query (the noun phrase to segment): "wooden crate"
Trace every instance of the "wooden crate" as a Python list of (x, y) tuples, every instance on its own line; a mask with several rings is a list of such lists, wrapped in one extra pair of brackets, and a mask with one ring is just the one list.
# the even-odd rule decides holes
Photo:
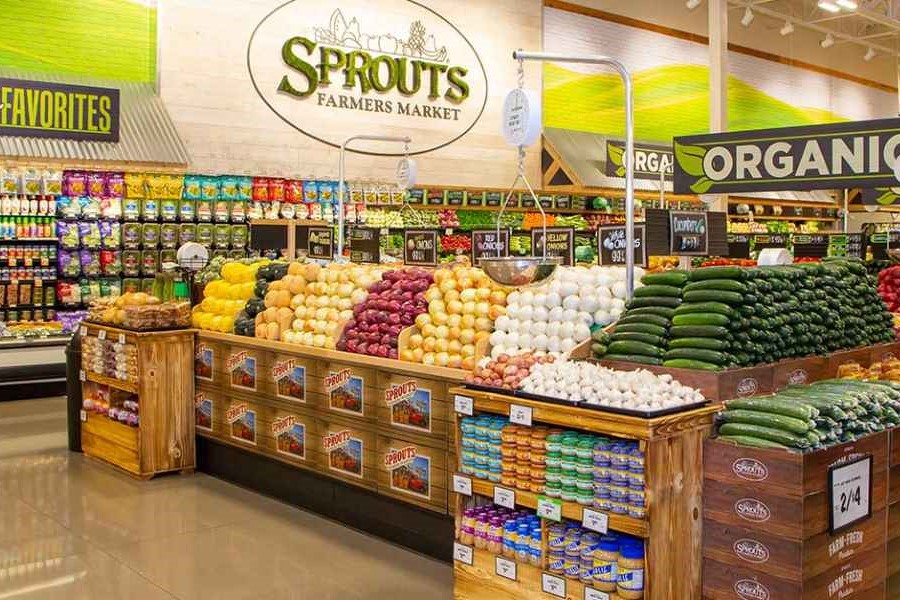
[(773, 364), (773, 391), (781, 390), (790, 385), (807, 384), (824, 378), (825, 366), (823, 359), (817, 356), (782, 360)]
[(268, 397), (294, 404), (311, 408), (320, 406), (322, 397), (318, 391), (320, 378), (319, 371), (319, 361), (282, 353), (275, 353), (272, 357), (272, 362), (266, 372), (263, 388)]
[(317, 421), (319, 436), (317, 443), (321, 451), (321, 461), (320, 466), (323, 472), (347, 482), (374, 490), (377, 486), (377, 472), (375, 458), (377, 445), (376, 434), (373, 425), (346, 418), (327, 416)]
[(377, 472), (377, 489), (379, 493), (398, 498), (437, 512), (446, 513), (448, 497), (448, 459), (446, 447), (432, 446), (410, 438), (387, 436), (379, 434), (377, 440), (376, 466)]
[(855, 349), (845, 350), (832, 353), (826, 357), (826, 361), (824, 375), (825, 378), (837, 377), (840, 366), (848, 364), (857, 363), (863, 367), (868, 367), (871, 363), (872, 347), (863, 347)]
[(375, 369), (354, 364), (331, 361), (321, 361), (318, 366), (319, 377), (316, 386), (311, 388), (322, 395), (323, 412), (339, 416), (363, 420), (368, 423), (376, 422), (378, 393), (377, 384), (377, 373)]
[(139, 451), (139, 431), (137, 427), (133, 427), (112, 420), (102, 415), (89, 413), (82, 423), (82, 448), (85, 454), (99, 458), (135, 475), (142, 475)]
[(869, 359), (869, 364), (877, 362), (882, 362), (893, 359), (900, 358), (900, 342), (890, 342), (892, 343), (878, 344), (870, 347), (871, 351)]
[(381, 371), (377, 372), (377, 422), (381, 428), (390, 430), (401, 436), (410, 433), (427, 436), (443, 443), (445, 447), (452, 414), (447, 393), (448, 385), (443, 381)]
[(241, 344), (231, 344), (226, 347), (226, 352), (223, 357), (225, 383), (223, 388), (231, 391), (247, 393), (263, 396), (266, 394), (268, 370), (272, 359), (269, 353), (254, 347)]

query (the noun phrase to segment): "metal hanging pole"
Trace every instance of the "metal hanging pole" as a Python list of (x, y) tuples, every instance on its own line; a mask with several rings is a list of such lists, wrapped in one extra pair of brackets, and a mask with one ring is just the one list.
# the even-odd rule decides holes
[(634, 288), (634, 229), (635, 225), (634, 206), (634, 114), (633, 85), (631, 76), (624, 64), (619, 61), (609, 57), (598, 55), (570, 55), (542, 52), (535, 52), (518, 50), (513, 52), (513, 58), (517, 60), (530, 60), (566, 63), (597, 64), (608, 66), (615, 70), (621, 77), (625, 91), (625, 114), (626, 146), (624, 160), (626, 171), (626, 203), (625, 207), (626, 215), (626, 274), (627, 296), (630, 301), (632, 297)]
[(339, 210), (338, 221), (338, 230), (336, 250), (338, 260), (342, 260), (343, 256), (344, 236), (344, 223), (345, 219), (344, 210), (345, 176), (345, 155), (347, 147), (350, 143), (357, 140), (394, 142), (407, 144), (411, 143), (411, 138), (407, 136), (356, 135), (346, 138), (340, 147), (339, 166), (339, 181), (338, 206)]

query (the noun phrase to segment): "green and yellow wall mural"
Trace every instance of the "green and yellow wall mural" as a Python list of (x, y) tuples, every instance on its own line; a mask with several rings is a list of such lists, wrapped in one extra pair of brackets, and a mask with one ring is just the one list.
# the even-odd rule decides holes
[(28, 71), (147, 83), (154, 83), (156, 79), (157, 31), (157, 0), (0, 0), (0, 67)]

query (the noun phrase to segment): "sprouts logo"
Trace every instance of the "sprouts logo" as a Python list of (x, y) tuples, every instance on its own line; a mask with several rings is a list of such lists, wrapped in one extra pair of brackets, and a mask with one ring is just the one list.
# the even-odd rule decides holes
[(296, 422), (296, 418), (290, 415), (275, 418), (270, 426), (273, 434), (276, 438), (281, 434), (292, 429)]
[(748, 521), (759, 523), (768, 521), (771, 517), (771, 512), (767, 505), (759, 500), (752, 498), (743, 498), (736, 501), (734, 505), (734, 512), (740, 517)]
[(740, 558), (748, 562), (759, 564), (767, 562), (770, 555), (769, 551), (765, 545), (756, 540), (745, 538), (734, 541), (733, 548), (734, 553)]
[(247, 404), (243, 403), (239, 403), (228, 408), (226, 412), (226, 419), (229, 424), (233, 423), (237, 421), (243, 417), (248, 412), (248, 408)]
[(417, 458), (417, 448), (414, 446), (407, 446), (400, 449), (392, 449), (385, 454), (384, 459), (384, 465), (386, 469), (393, 470), (410, 464)]
[(808, 374), (806, 370), (802, 369), (794, 369), (789, 375), (788, 380), (789, 384), (793, 385), (797, 385), (804, 384), (808, 381)]
[(733, 588), (738, 597), (744, 600), (770, 600), (770, 595), (769, 590), (762, 584), (756, 580), (748, 579), (741, 579), (734, 584)]
[(386, 405), (391, 406), (415, 394), (418, 388), (417, 386), (417, 382), (413, 380), (411, 380), (398, 384), (392, 384), (390, 388), (386, 389), (384, 394)]
[(350, 369), (343, 369), (337, 372), (328, 374), (324, 379), (324, 386), (326, 390), (330, 392), (341, 387), (350, 381), (351, 373)]
[(329, 433), (323, 436), (323, 447), (326, 452), (334, 450), (347, 444), (352, 439), (352, 434), (350, 430), (342, 430), (335, 433)]
[[(376, 8), (364, 0), (324, 0), (318, 3), (290, 0), (269, 13), (254, 29), (248, 45), (248, 69), (253, 85), (264, 102), (285, 122), (310, 137), (333, 146), (340, 146), (344, 139), (360, 131), (370, 130), (374, 121), (398, 134), (411, 128), (429, 131), (413, 138), (409, 153), (418, 154), (447, 145), (466, 134), (480, 118), (487, 101), (487, 75), (477, 52), (461, 31), (443, 16), (414, 0), (382, 0)], [(362, 153), (398, 155), (397, 149), (360, 141), (354, 147)]]
[(756, 459), (750, 458), (741, 458), (734, 461), (732, 468), (733, 473), (740, 478), (749, 481), (765, 481), (768, 477), (768, 470), (765, 464)]
[(760, 387), (756, 378), (748, 377), (740, 381), (736, 389), (737, 395), (743, 397), (755, 395)]

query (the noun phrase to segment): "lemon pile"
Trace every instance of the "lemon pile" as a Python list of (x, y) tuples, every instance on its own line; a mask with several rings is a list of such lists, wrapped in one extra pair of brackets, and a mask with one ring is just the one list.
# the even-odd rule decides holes
[(221, 267), (221, 278), (210, 282), (204, 288), (202, 302), (192, 309), (192, 325), (199, 329), (228, 333), (233, 331), (235, 317), (242, 310), (249, 299), (254, 297), (257, 270), (268, 261), (261, 261), (249, 265), (236, 262), (226, 263)]

